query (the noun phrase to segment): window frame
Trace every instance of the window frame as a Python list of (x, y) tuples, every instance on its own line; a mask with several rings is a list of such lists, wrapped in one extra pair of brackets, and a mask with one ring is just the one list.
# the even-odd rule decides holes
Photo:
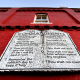
[[(47, 23), (45, 24), (49, 23), (49, 21), (48, 14), (44, 13), (37, 13), (35, 16), (33, 24), (34, 23), (38, 23), (44, 24)], [(41, 20), (38, 22), (37, 20), (37, 16), (38, 16), (41, 15)], [(46, 16), (46, 20), (42, 20), (42, 16)]]

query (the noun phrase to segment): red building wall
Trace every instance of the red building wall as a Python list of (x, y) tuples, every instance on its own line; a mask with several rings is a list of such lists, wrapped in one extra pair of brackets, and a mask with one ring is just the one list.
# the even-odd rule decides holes
[[(63, 8), (0, 8), (0, 55), (1, 55), (9, 41), (14, 33), (20, 31), (28, 29), (37, 29), (41, 30), (48, 29), (55, 29), (63, 31), (69, 33), (69, 34), (74, 42), (79, 52), (80, 52), (80, 9)], [(56, 74), (46, 72), (48, 73), (47, 75), (43, 75), (45, 74), (45, 73), (42, 75), (38, 75), (39, 73), (38, 74), (34, 73), (36, 75), (28, 75), (28, 73), (20, 74), (21, 75), (17, 74), (11, 75), (7, 73), (4, 74), (4, 72), (2, 73), (0, 73), (0, 79), (3, 80), (17, 80), (17, 79), (21, 80), (25, 79), (23, 80), (80, 80), (80, 72), (76, 73), (73, 74), (73, 73), (68, 74), (68, 73), (64, 75), (65, 74), (60, 75), (59, 73), (55, 75)], [(35, 14), (38, 13), (47, 13), (49, 18), (50, 23), (53, 23), (51, 24), (32, 24), (34, 20)], [(48, 74), (49, 74), (50, 74), (49, 76)], [(25, 74), (27, 75), (24, 75)]]

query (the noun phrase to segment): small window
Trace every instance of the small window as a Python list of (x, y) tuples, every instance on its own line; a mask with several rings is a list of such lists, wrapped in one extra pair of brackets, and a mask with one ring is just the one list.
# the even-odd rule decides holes
[(35, 16), (34, 23), (49, 23), (48, 15), (46, 14), (36, 14)]

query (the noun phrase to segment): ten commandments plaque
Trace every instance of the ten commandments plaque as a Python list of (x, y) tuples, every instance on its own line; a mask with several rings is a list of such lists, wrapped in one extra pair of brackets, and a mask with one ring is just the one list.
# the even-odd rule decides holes
[(74, 70), (80, 70), (80, 56), (78, 51), (75, 45), (71, 39), (68, 33), (66, 33), (61, 31), (55, 30), (42, 30), (44, 31), (36, 30), (26, 30), (19, 32), (15, 33), (9, 42), (2, 55), (1, 56), (0, 67), (0, 71), (12, 70), (17, 71), (64, 71), (69, 70), (67, 71)]

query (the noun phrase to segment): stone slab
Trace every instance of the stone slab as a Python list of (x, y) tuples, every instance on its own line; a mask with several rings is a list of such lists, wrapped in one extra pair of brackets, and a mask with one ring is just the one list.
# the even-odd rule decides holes
[(22, 31), (15, 33), (9, 42), (2, 55), (1, 54), (0, 63), (0, 71), (75, 71), (73, 70), (77, 71), (80, 70), (80, 55), (74, 43), (68, 33), (62, 32), (63, 31), (53, 30), (46, 30), (42, 31), (38, 30), (25, 30), (23, 31)]

